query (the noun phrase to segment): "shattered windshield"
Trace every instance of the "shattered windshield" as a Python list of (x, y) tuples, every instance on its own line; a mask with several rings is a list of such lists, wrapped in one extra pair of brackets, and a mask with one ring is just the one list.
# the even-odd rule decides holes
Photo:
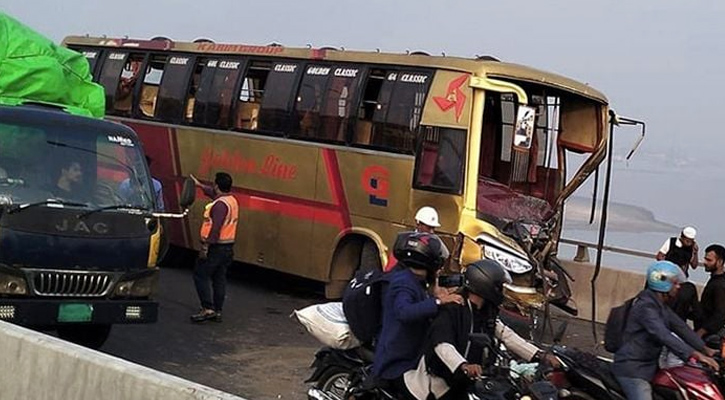
[(476, 209), (481, 217), (493, 222), (500, 221), (506, 222), (523, 219), (531, 221), (542, 222), (551, 215), (552, 205), (561, 191), (564, 165), (559, 165), (557, 146), (560, 129), (560, 114), (561, 98), (555, 95), (547, 94), (543, 87), (531, 87), (530, 104), (535, 113), (529, 146), (520, 146), (515, 139), (516, 117), (518, 109), (517, 100), (513, 94), (489, 93), (486, 97), (482, 123)]
[(79, 205), (90, 208), (129, 205), (139, 208), (153, 208), (149, 181), (141, 152), (135, 139), (122, 130), (115, 132), (102, 130), (93, 124), (48, 124), (41, 121), (4, 121), (0, 126), (0, 204), (24, 205), (49, 202)]

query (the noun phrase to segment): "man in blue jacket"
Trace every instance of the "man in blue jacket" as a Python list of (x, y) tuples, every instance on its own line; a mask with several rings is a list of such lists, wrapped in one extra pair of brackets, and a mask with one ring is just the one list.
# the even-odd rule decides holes
[(668, 299), (676, 297), (680, 284), (686, 280), (683, 271), (670, 261), (657, 261), (648, 268), (646, 276), (647, 281), (645, 289), (637, 295), (628, 316), (621, 346), (614, 356), (614, 365), (612, 370), (628, 400), (652, 400), (651, 381), (655, 376), (661, 351), (665, 347), (684, 360), (692, 358), (717, 370), (719, 365), (710, 357), (715, 351), (707, 348), (702, 340), (665, 304)]
[(397, 393), (404, 393), (403, 373), (411, 369), (415, 368), (431, 318), (435, 316), (440, 305), (451, 303), (463, 303), (462, 296), (438, 290), (437, 298), (430, 295), (427, 289), (435, 281), (436, 273), (445, 261), (442, 241), (436, 235), (428, 233), (406, 233), (400, 235), (394, 247), (394, 252), (399, 264), (391, 274), (388, 287), (383, 297), (382, 311), (382, 328), (377, 342), (372, 372), (378, 386), (389, 389)]

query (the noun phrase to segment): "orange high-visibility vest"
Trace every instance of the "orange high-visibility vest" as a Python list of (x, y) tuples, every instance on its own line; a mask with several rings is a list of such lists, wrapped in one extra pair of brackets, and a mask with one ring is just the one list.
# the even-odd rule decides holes
[(225, 195), (219, 197), (212, 202), (206, 205), (203, 215), (203, 222), (201, 228), (200, 234), (202, 241), (206, 241), (208, 238), (212, 228), (211, 209), (219, 201), (223, 202), (227, 207), (227, 213), (221, 227), (219, 238), (217, 242), (219, 244), (225, 244), (234, 243), (236, 234), (239, 211), (237, 200), (231, 195)]

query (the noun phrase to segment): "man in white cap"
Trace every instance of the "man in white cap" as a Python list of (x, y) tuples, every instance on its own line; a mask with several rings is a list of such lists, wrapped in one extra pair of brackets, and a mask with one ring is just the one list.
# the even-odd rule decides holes
[[(689, 267), (696, 268), (698, 263), (698, 248), (695, 241), (696, 231), (694, 227), (685, 227), (682, 231), (679, 237), (674, 237), (670, 238), (663, 244), (656, 257), (658, 261), (664, 260), (671, 261), (682, 269), (686, 276), (689, 276)], [(700, 307), (696, 286), (691, 282), (687, 281), (682, 283), (676, 297), (670, 300), (668, 304), (677, 315), (686, 322), (689, 319), (694, 321), (699, 319)]]
[(665, 241), (656, 256), (657, 261), (665, 260), (670, 261), (683, 268), (686, 275), (689, 275), (689, 267), (697, 268), (698, 262), (698, 246), (695, 240), (696, 234), (696, 228), (689, 226), (683, 229), (679, 237), (672, 237)]

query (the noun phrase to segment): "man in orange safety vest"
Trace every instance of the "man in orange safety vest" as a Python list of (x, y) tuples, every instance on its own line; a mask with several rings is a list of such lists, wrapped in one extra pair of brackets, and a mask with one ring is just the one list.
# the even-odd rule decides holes
[(236, 198), (230, 193), (232, 186), (232, 179), (230, 175), (223, 172), (216, 173), (213, 186), (205, 185), (192, 175), (191, 176), (197, 186), (201, 187), (205, 194), (214, 200), (205, 206), (200, 233), (201, 241), (201, 248), (194, 272), (194, 282), (201, 304), (201, 309), (198, 313), (191, 316), (192, 322), (216, 321), (221, 323), (222, 317), (222, 308), (225, 297), (226, 275), (227, 269), (233, 260), (233, 250), (236, 234), (239, 215), (239, 207)]

